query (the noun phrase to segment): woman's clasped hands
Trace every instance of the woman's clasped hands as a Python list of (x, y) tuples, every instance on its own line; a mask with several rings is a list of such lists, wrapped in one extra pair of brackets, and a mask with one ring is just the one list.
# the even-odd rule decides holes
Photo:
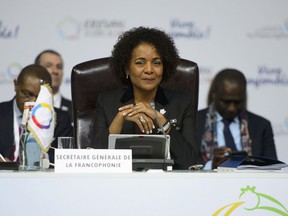
[(127, 121), (131, 121), (135, 122), (143, 133), (150, 134), (155, 127), (153, 120), (155, 117), (154, 112), (150, 105), (142, 103), (139, 103), (135, 104), (130, 104), (123, 106), (119, 108), (119, 111), (122, 115), (123, 119)]

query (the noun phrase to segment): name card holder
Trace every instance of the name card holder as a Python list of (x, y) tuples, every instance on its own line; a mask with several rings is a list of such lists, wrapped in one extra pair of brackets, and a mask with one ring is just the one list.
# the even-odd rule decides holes
[(55, 149), (55, 164), (54, 171), (58, 173), (132, 173), (132, 150), (124, 149), (89, 149)]

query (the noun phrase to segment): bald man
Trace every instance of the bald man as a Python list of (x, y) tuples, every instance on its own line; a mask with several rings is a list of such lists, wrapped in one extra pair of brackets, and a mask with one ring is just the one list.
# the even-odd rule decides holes
[(72, 114), (72, 102), (61, 95), (60, 90), (60, 86), (61, 86), (64, 73), (63, 71), (64, 67), (64, 64), (62, 56), (57, 51), (49, 49), (47, 49), (38, 54), (38, 55), (35, 59), (34, 63), (42, 66), (45, 67), (50, 74), (52, 79), (52, 85), (51, 85), (54, 97), (54, 107), (61, 109), (61, 110), (69, 112), (70, 117), (72, 122), (73, 115)]

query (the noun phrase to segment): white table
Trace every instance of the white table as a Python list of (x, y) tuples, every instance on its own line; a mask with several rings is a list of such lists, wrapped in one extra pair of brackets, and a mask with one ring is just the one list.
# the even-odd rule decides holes
[[(2, 216), (22, 216), (35, 215), (39, 216), (50, 215), (72, 216), (101, 215), (123, 215), (127, 216), (142, 215), (161, 215), (165, 216), (192, 215), (202, 216), (213, 215), (223, 215), (227, 213), (228, 207), (220, 211), (222, 207), (231, 204), (240, 204), (229, 215), (280, 215), (264, 209), (245, 210), (256, 205), (257, 196), (248, 189), (240, 199), (241, 190), (255, 187), (255, 193), (265, 194), (271, 198), (260, 196), (259, 206), (272, 206), (285, 212), (285, 209), (269, 199), (273, 198), (288, 208), (288, 172), (282, 173), (236, 173), (186, 172), (162, 172), (119, 174), (65, 174), (50, 172), (14, 172), (0, 171), (0, 211)], [(217, 209), (222, 213), (216, 214)]]

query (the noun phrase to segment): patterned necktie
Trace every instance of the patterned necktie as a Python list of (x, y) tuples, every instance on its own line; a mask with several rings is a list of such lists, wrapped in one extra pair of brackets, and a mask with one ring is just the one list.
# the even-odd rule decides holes
[(226, 120), (228, 119), (223, 119), (224, 127), (223, 133), (224, 135), (226, 146), (227, 147), (231, 148), (232, 151), (237, 151), (234, 139), (230, 130), (229, 126), (232, 121)]

